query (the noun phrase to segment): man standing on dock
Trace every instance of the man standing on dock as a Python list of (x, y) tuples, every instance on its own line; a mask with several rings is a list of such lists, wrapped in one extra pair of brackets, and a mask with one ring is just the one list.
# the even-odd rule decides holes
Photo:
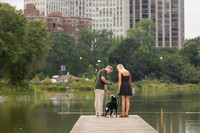
[(105, 68), (101, 69), (98, 73), (96, 77), (95, 86), (95, 91), (94, 89), (95, 95), (95, 107), (96, 115), (97, 117), (102, 116), (106, 116), (103, 113), (103, 106), (104, 94), (104, 90), (106, 90), (108, 95), (110, 95), (109, 89), (108, 91), (106, 84), (107, 86), (108, 84), (107, 80), (106, 82), (106, 77), (107, 73), (109, 73), (113, 71), (113, 67), (109, 65)]

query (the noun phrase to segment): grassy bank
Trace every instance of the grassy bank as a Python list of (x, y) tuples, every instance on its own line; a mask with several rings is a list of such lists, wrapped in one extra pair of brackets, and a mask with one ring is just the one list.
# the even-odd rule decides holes
[(150, 80), (146, 79), (148, 80), (142, 80), (134, 83), (135, 87), (139, 89), (200, 89), (200, 84), (178, 84), (170, 82), (165, 83), (161, 82), (158, 80)]
[[(135, 85), (136, 90), (150, 89), (157, 90), (171, 90), (175, 89), (173, 90), (182, 89), (200, 89), (200, 84), (178, 84), (170, 82), (165, 83), (161, 82), (158, 80), (153, 80), (145, 79), (147, 80), (136, 81), (138, 82), (133, 82), (134, 87)], [(112, 83), (112, 84), (109, 88), (112, 90), (117, 90), (118, 86), (118, 83)]]
[(30, 96), (35, 95), (36, 92), (38, 95), (47, 95), (47, 93), (46, 92), (39, 89), (39, 88), (33, 86), (35, 85), (31, 84), (28, 84), (28, 85), (21, 87), (23, 86), (14, 86), (6, 84), (1, 84), (0, 87), (0, 97), (1, 95), (6, 96), (13, 96), (24, 95), (28, 95)]
[[(50, 94), (47, 92), (55, 92), (64, 93), (70, 90), (81, 91), (90, 91), (94, 89), (94, 80), (89, 82), (82, 80), (83, 81), (69, 83), (51, 84), (29, 84), (28, 86), (24, 87), (12, 87), (9, 85), (1, 84), (0, 89), (0, 95), (5, 95), (9, 96), (16, 95), (33, 95), (36, 93), (35, 92), (40, 95), (46, 95)], [(158, 80), (153, 80), (145, 79), (147, 80), (136, 81), (138, 82), (133, 82), (134, 87), (135, 85), (136, 91), (141, 90), (179, 90), (183, 89), (185, 90), (196, 89), (200, 89), (200, 84), (178, 84), (169, 82), (167, 83), (163, 83)], [(118, 84), (116, 81), (115, 83), (111, 83), (113, 84), (109, 86), (109, 89), (114, 92), (116, 91), (116, 93), (118, 88)]]

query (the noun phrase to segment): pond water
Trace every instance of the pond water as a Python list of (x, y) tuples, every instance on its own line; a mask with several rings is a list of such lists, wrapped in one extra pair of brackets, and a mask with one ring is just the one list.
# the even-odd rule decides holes
[[(59, 96), (45, 97), (39, 96), (36, 97), (32, 96), (22, 96), (5, 99), (0, 101), (0, 133), (69, 133), (73, 126), (80, 116), (80, 113), (90, 115), (94, 115), (94, 91), (78, 91), (76, 92), (68, 92), (70, 93), (65, 95)], [(130, 99), (131, 101), (130, 115), (138, 115), (144, 119), (148, 123), (160, 133), (200, 133), (200, 90), (151, 90), (145, 89), (143, 90), (136, 90), (136, 94)], [(161, 125), (161, 107), (163, 110), (163, 120)], [(105, 103), (107, 97), (105, 94)], [(118, 115), (121, 110), (120, 108)]]

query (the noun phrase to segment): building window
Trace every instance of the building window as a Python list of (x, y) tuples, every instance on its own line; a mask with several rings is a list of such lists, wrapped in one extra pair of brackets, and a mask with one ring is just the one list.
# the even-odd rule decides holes
[(172, 33), (172, 36), (178, 36), (178, 33)]
[(172, 41), (175, 41), (173, 42), (178, 41), (178, 37), (172, 37)]
[(158, 38), (158, 41), (162, 41), (162, 38)]
[(148, 14), (144, 14), (143, 13), (142, 18), (148, 18)]
[(158, 46), (162, 46), (162, 42), (158, 42)]
[(148, 0), (142, 0), (143, 5), (144, 4), (148, 4)]
[(178, 14), (172, 14), (172, 17), (178, 17)]
[(172, 46), (178, 46), (178, 42), (172, 42)]
[(169, 47), (167, 46), (169, 46), (169, 42), (166, 41), (165, 44), (165, 46)]
[(165, 37), (165, 41), (169, 41), (169, 38), (167, 37)]
[(56, 23), (53, 23), (53, 28), (56, 28)]
[(142, 5), (143, 10), (144, 8), (148, 8), (148, 5)]

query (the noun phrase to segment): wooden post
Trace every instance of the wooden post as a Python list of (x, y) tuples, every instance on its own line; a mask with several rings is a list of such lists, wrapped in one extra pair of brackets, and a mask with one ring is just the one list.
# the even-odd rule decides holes
[(80, 108), (80, 115), (82, 115), (82, 108)]
[(161, 132), (163, 132), (163, 109), (161, 107)]

